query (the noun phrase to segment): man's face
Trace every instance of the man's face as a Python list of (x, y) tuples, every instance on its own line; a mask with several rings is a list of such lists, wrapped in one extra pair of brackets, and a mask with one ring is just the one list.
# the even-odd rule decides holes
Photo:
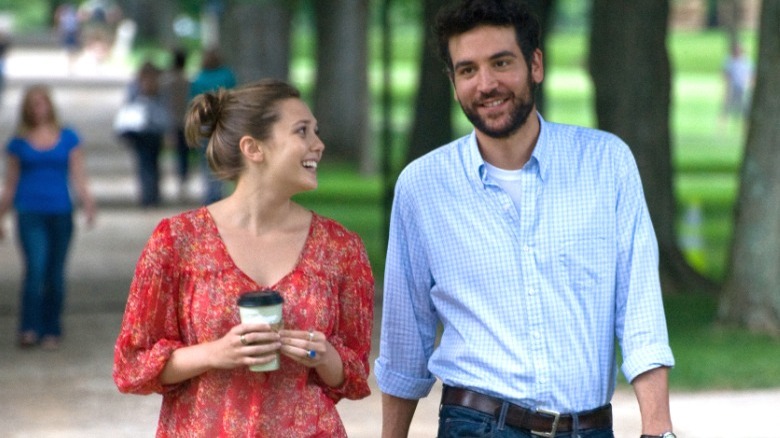
[(543, 78), (542, 55), (538, 50), (534, 53), (531, 66), (527, 65), (515, 38), (515, 33), (512, 27), (481, 26), (449, 39), (449, 48), (453, 66), (452, 79), (457, 99), (467, 117), (477, 130), (492, 138), (506, 138), (518, 131), (525, 123), (529, 116), (535, 109), (534, 85), (540, 83)]

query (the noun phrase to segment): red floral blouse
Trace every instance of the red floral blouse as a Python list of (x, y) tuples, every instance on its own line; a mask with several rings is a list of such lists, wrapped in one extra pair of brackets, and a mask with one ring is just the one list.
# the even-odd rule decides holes
[(293, 329), (315, 329), (324, 333), (343, 360), (345, 380), (341, 387), (327, 387), (314, 371), (282, 355), (280, 370), (268, 373), (254, 373), (245, 368), (229, 370), (212, 370), (179, 384), (161, 385), (159, 374), (176, 348), (219, 339), (240, 321), (235, 299), (242, 293), (267, 287), (257, 284), (234, 264), (207, 209), (203, 207), (161, 221), (151, 236), (138, 261), (115, 351), (113, 376), (120, 392), (141, 394), (162, 393), (163, 397), (157, 437), (347, 437), (335, 405), (341, 398), (358, 399), (368, 396), (369, 357), (373, 316), (374, 281), (363, 244), (359, 237), (332, 220), (314, 214), (307, 239), (296, 267), (273, 287), (284, 297), (283, 314), (285, 327)]

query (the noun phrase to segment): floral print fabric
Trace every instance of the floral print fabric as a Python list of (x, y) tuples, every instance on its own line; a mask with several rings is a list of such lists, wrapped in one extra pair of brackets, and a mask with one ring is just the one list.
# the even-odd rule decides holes
[[(151, 236), (138, 261), (115, 351), (114, 379), (120, 391), (139, 394), (162, 393), (163, 399), (157, 437), (346, 437), (335, 403), (342, 398), (358, 399), (371, 393), (367, 383), (373, 312), (374, 281), (363, 244), (359, 237), (332, 220), (313, 214), (308, 236), (296, 267), (275, 285), (258, 285), (234, 264), (207, 209), (204, 207), (161, 221)], [(246, 368), (209, 371), (179, 384), (164, 386), (159, 381), (159, 376), (171, 354), (177, 348), (219, 339), (240, 322), (236, 301), (240, 293), (269, 287), (279, 291), (284, 298), (283, 315), (285, 328), (305, 330), (314, 329), (325, 334), (342, 359), (345, 379), (341, 387), (331, 388), (320, 381), (315, 371), (282, 356), (280, 370), (268, 373), (255, 373)]]

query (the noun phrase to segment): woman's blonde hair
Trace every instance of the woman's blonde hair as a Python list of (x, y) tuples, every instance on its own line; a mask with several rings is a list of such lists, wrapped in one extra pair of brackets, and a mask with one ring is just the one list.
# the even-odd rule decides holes
[(35, 84), (26, 88), (22, 100), (19, 119), (17, 127), (17, 132), (22, 135), (27, 133), (40, 124), (35, 115), (32, 106), (33, 97), (40, 96), (48, 103), (49, 109), (49, 119), (44, 122), (51, 123), (59, 127), (60, 123), (51, 96), (51, 90), (47, 85), (41, 84)]
[(225, 180), (236, 181), (244, 168), (244, 164), (238, 141), (244, 136), (248, 135), (260, 141), (270, 138), (273, 125), (280, 119), (279, 103), (290, 98), (300, 98), (300, 93), (295, 87), (281, 80), (265, 79), (233, 89), (222, 89), (197, 95), (191, 103), (185, 121), (185, 134), (190, 147), (199, 148), (206, 144), (206, 155), (209, 165), (216, 177)]

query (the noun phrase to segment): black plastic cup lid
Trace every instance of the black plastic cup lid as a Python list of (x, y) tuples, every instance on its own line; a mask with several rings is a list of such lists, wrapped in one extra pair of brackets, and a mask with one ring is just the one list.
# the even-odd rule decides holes
[(238, 306), (245, 307), (270, 306), (275, 305), (282, 304), (284, 300), (278, 292), (273, 290), (265, 290), (261, 291), (255, 291), (242, 294), (237, 301)]

